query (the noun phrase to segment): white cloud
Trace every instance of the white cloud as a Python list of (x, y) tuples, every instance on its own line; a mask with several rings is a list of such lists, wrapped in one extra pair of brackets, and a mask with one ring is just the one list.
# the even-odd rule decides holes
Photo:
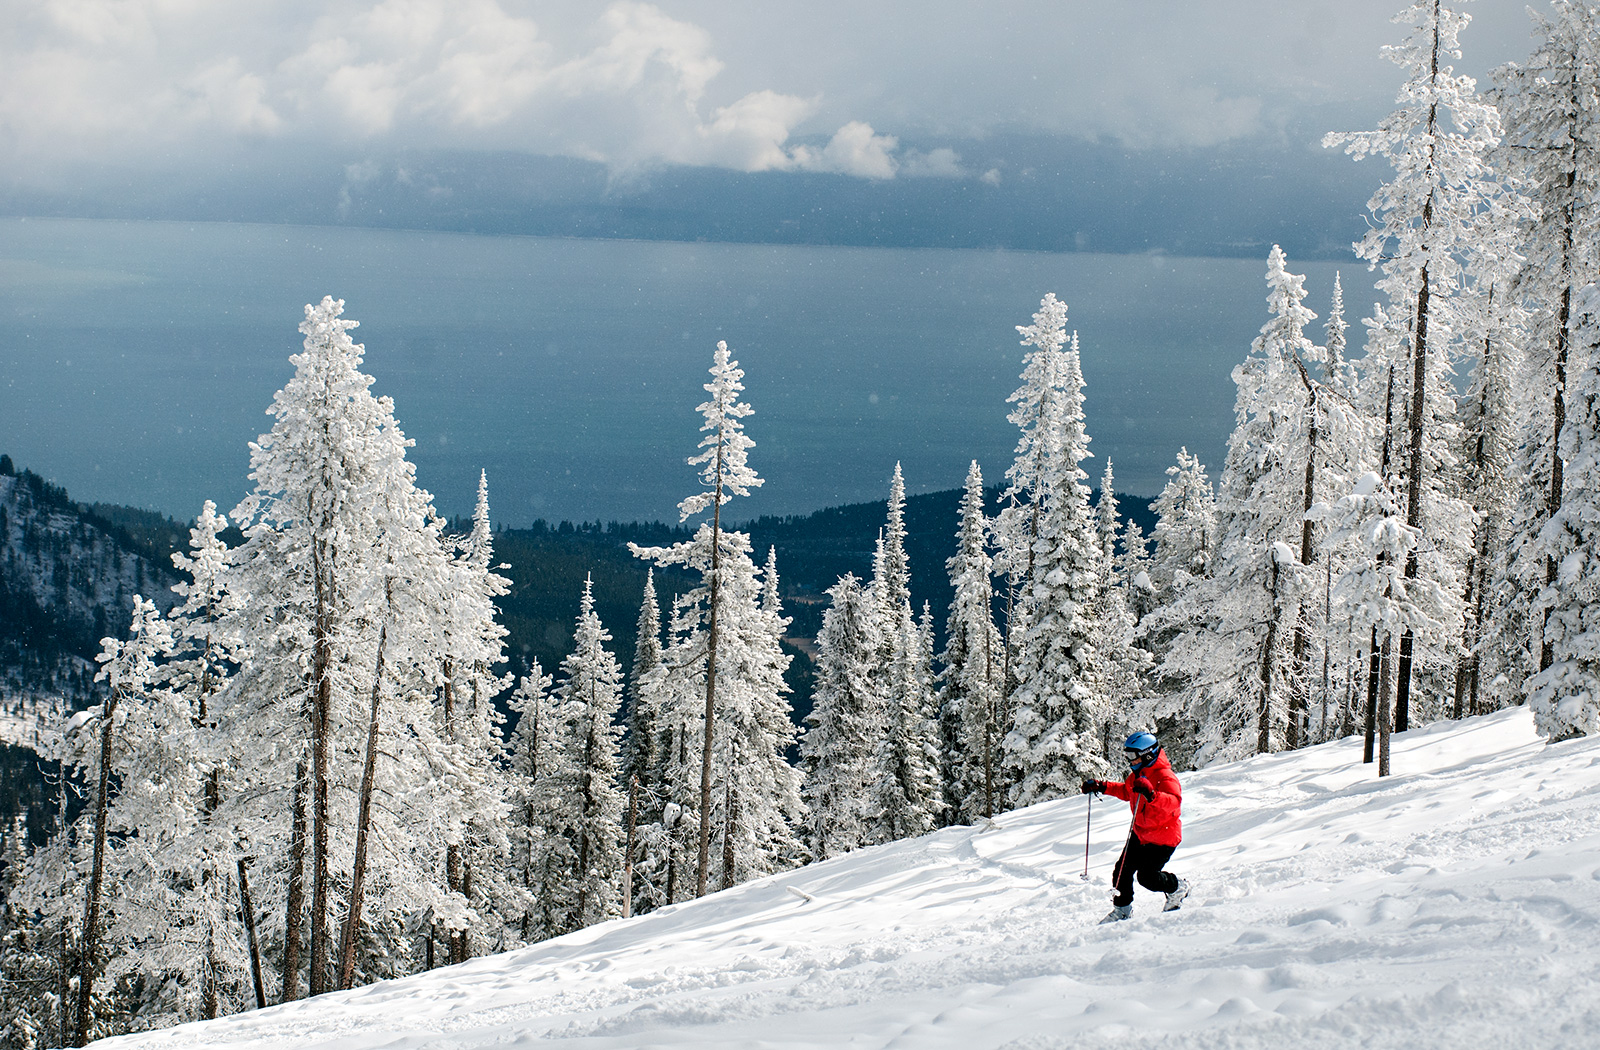
[(751, 93), (730, 105), (716, 110), (710, 123), (697, 128), (698, 142), (669, 159), (684, 163), (709, 163), (746, 171), (784, 170), (794, 166), (794, 158), (784, 147), (792, 129), (810, 115), (817, 102), (769, 91)]
[(870, 124), (853, 120), (839, 129), (821, 151), (798, 146), (792, 153), (794, 166), (805, 170), (830, 172), (874, 179), (892, 179), (899, 166), (892, 153), (899, 147), (896, 137), (876, 134)]
[(960, 155), (950, 148), (940, 147), (927, 152), (909, 151), (903, 155), (900, 164), (900, 173), (909, 177), (950, 178), (964, 178), (968, 173), (961, 163)]
[(283, 119), (267, 101), (268, 85), (264, 77), (245, 71), (238, 57), (230, 57), (198, 71), (188, 82), (187, 86), (194, 100), (193, 119), (199, 123), (211, 124), (246, 134), (273, 134), (283, 127)]

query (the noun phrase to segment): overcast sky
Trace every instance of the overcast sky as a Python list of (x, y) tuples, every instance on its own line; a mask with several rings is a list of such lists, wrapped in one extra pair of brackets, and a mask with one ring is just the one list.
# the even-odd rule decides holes
[[(859, 0), (672, 0), (600, 3), (543, 0), (0, 0), (0, 175), (14, 187), (57, 182), (87, 163), (142, 171), (222, 169), (260, 148), (309, 156), (402, 148), (509, 151), (587, 158), (621, 173), (670, 164), (752, 171), (832, 171), (870, 179), (934, 177), (1004, 180), (1003, 169), (973, 167), (962, 146), (992, 135), (1023, 133), (1098, 139), (1136, 147), (1214, 147), (1286, 133), (1299, 141), (1342, 119), (1364, 126), (1391, 106), (1400, 77), (1378, 49), (1396, 38), (1395, 0), (924, 0), (864, 3)], [(1473, 15), (1459, 68), (1477, 75), (1528, 52), (1528, 20), (1518, 0), (1480, 0), (1465, 6)]]

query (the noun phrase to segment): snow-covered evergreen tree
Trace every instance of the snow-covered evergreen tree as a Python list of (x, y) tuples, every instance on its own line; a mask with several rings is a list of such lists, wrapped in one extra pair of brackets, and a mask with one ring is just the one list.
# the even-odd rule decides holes
[(1207, 576), (1213, 564), (1217, 540), (1215, 495), (1204, 465), (1184, 447), (1179, 450), (1176, 465), (1166, 468), (1169, 480), (1151, 506), (1158, 519), (1151, 536), (1155, 547), (1150, 572), (1152, 581), (1160, 594), (1177, 584), (1181, 576), (1192, 578)]
[(1470, 19), (1436, 0), (1420, 0), (1394, 18), (1408, 30), (1403, 44), (1385, 48), (1386, 55), (1407, 73), (1397, 109), (1372, 132), (1328, 134), (1324, 145), (1342, 145), (1353, 157), (1378, 156), (1390, 161), (1395, 174), (1368, 202), (1376, 222), (1356, 248), (1359, 255), (1384, 273), (1378, 285), (1390, 297), (1394, 335), (1383, 343), (1404, 356), (1393, 362), (1404, 393), (1406, 438), (1395, 464), (1405, 492), (1407, 526), (1422, 533), (1422, 541), (1408, 549), (1405, 579), (1426, 578), (1452, 598), (1440, 634), (1429, 640), (1403, 635), (1396, 665), (1395, 727), (1402, 731), (1409, 725), (1414, 662), (1430, 677), (1453, 674), (1460, 620), (1461, 572), (1471, 545), (1471, 509), (1453, 493), (1453, 449), (1459, 447), (1454, 392), (1450, 377), (1452, 344), (1463, 336), (1458, 307), (1469, 258), (1482, 236), (1481, 219), (1511, 206), (1487, 162), (1501, 132), (1497, 110), (1477, 96), (1473, 79), (1455, 75), (1447, 61), (1460, 58), (1458, 35)]
[(1129, 600), (1134, 584), (1125, 572), (1120, 550), (1124, 530), (1114, 486), (1115, 480), (1111, 461), (1108, 457), (1094, 514), (1101, 559), (1099, 574), (1102, 584), (1092, 606), (1091, 619), (1094, 626), (1093, 645), (1098, 658), (1096, 691), (1105, 697), (1110, 715), (1103, 727), (1102, 747), (1108, 751), (1118, 730), (1143, 724), (1141, 713), (1135, 710), (1144, 693), (1144, 678), (1152, 663), (1148, 653), (1136, 644), (1137, 626)]
[(552, 680), (535, 662), (510, 698), (510, 705), (519, 717), (510, 742), (510, 764), (517, 781), (513, 861), (520, 873), (528, 904), (520, 926), (521, 939), (531, 942), (550, 938), (577, 928), (573, 905), (576, 894), (577, 844), (571, 801), (582, 774), (575, 761), (571, 733), (572, 711), (551, 688)]
[(1180, 765), (1190, 765), (1199, 734), (1187, 693), (1188, 674), (1164, 663), (1175, 640), (1204, 627), (1209, 603), (1203, 586), (1214, 568), (1217, 543), (1217, 511), (1213, 487), (1202, 463), (1184, 447), (1179, 450), (1176, 464), (1167, 468), (1168, 481), (1151, 506), (1158, 518), (1152, 535), (1155, 547), (1148, 575), (1155, 595), (1155, 608), (1139, 622), (1139, 637), (1152, 658), (1151, 691), (1141, 721), (1158, 729), (1164, 747)]
[(922, 635), (906, 604), (889, 627), (896, 639), (890, 650), (894, 656), (887, 675), (888, 690), (884, 710), (886, 729), (874, 762), (872, 815), (870, 833), (874, 842), (887, 842), (920, 835), (936, 828), (943, 804), (939, 766), (938, 728), (932, 712), (929, 685), (924, 672)]
[(1551, 662), (1530, 680), (1530, 703), (1540, 730), (1553, 740), (1600, 732), (1600, 597), (1600, 437), (1600, 291), (1592, 284), (1582, 290), (1576, 309), (1578, 319), (1571, 351), (1569, 410), (1562, 429), (1558, 452), (1566, 462), (1565, 494), (1560, 508), (1550, 519), (1541, 538), (1556, 567), (1555, 577), (1538, 597), (1538, 607), (1545, 611), (1545, 636), (1551, 648)]
[(620, 665), (604, 645), (612, 638), (595, 613), (591, 582), (586, 579), (574, 637), (574, 651), (562, 662), (563, 680), (555, 691), (564, 714), (560, 726), (568, 736), (569, 766), (574, 778), (567, 791), (575, 864), (571, 877), (571, 927), (582, 928), (620, 915), (624, 796), (617, 783), (618, 754), (622, 730), (614, 718), (621, 704), (622, 676)]
[[(886, 842), (932, 830), (942, 806), (938, 776), (938, 752), (930, 683), (921, 669), (921, 644), (910, 600), (910, 570), (905, 548), (906, 529), (904, 521), (905, 489), (900, 463), (896, 464), (891, 481), (885, 528), (880, 532), (874, 560), (874, 574), (868, 589), (876, 611), (878, 650), (872, 669), (885, 704), (875, 751), (878, 768), (873, 778), (874, 794), (868, 832), (871, 842)], [(931, 783), (928, 751), (933, 753)]]
[(660, 902), (651, 880), (659, 865), (653, 862), (661, 844), (642, 833), (660, 824), (661, 804), (657, 796), (655, 775), (660, 765), (660, 735), (657, 725), (664, 673), (660, 610), (652, 568), (647, 575), (637, 626), (634, 656), (628, 679), (626, 729), (620, 755), (619, 783), (627, 798), (630, 853), (626, 858), (625, 915), (647, 910)]
[(1526, 362), (1520, 370), (1524, 416), (1514, 464), (1520, 498), (1508, 508), (1508, 562), (1502, 582), (1504, 608), (1495, 610), (1495, 628), (1506, 653), (1501, 662), (1513, 690), (1554, 658), (1551, 640), (1543, 637), (1547, 612), (1533, 597), (1555, 581), (1560, 563), (1540, 538), (1564, 501), (1566, 465), (1557, 445), (1569, 406), (1568, 375), (1572, 374), (1577, 292), (1600, 275), (1600, 254), (1595, 246), (1600, 224), (1600, 12), (1587, 0), (1554, 0), (1549, 16), (1531, 11), (1539, 44), (1525, 65), (1509, 64), (1496, 71), (1496, 97), (1505, 125), (1505, 136), (1495, 162), (1519, 180), (1531, 203), (1519, 247), (1526, 260), (1511, 289), (1527, 312)]
[(455, 582), (443, 599), (444, 680), (438, 692), (440, 732), (455, 766), (448, 787), (457, 797), (447, 810), (445, 876), (446, 890), (459, 896), (463, 915), (474, 918), (451, 932), (451, 956), (457, 962), (471, 958), (474, 942), (492, 951), (507, 947), (506, 918), (520, 916), (526, 909), (515, 880), (508, 882), (505, 875), (510, 843), (505, 831), (510, 787), (504, 776), (504, 746), (500, 728), (502, 718), (492, 699), (511, 683), (493, 670), (503, 661), (504, 628), (496, 620), (496, 599), (509, 591), (509, 581), (495, 572), (486, 473), (480, 473), (478, 496), (469, 534), (457, 542), (451, 567)]
[(800, 746), (808, 844), (813, 858), (822, 860), (845, 853), (869, 842), (866, 805), (873, 785), (874, 764), (886, 703), (873, 670), (879, 648), (877, 612), (869, 592), (849, 573), (827, 591), (830, 599), (817, 640), (818, 656), (812, 708)]
[(651, 771), (657, 765), (655, 715), (653, 708), (652, 684), (660, 678), (656, 670), (662, 666), (661, 617), (652, 568), (647, 575), (637, 627), (634, 657), (628, 680), (627, 711), (627, 731), (621, 750), (621, 781), (625, 789), (634, 781), (647, 788), (651, 782)]
[(946, 647), (940, 658), (941, 671), (938, 701), (943, 738), (946, 793), (952, 822), (970, 823), (979, 816), (992, 817), (1006, 796), (999, 778), (999, 744), (1005, 727), (1000, 721), (1003, 678), (1003, 643), (994, 621), (992, 560), (988, 550), (988, 523), (984, 511), (983, 477), (974, 459), (966, 476), (955, 554), (946, 564), (954, 592), (946, 623)]
[[(720, 520), (721, 507), (735, 496), (744, 495), (764, 482), (748, 464), (748, 451), (755, 443), (744, 434), (742, 420), (754, 410), (741, 400), (743, 372), (730, 357), (726, 341), (719, 341), (711, 370), (712, 381), (704, 386), (711, 397), (697, 408), (703, 416), (701, 452), (688, 461), (699, 468), (703, 490), (679, 503), (680, 521), (711, 509), (712, 521), (703, 524), (692, 540), (666, 548), (646, 548), (630, 545), (635, 554), (661, 564), (682, 564), (703, 573), (703, 608), (705, 617), (704, 672), (699, 674), (705, 689), (703, 729), (699, 750), (701, 764), (699, 796), (697, 800), (698, 842), (696, 865), (696, 896), (702, 896), (708, 890), (711, 861), (713, 766), (716, 750), (717, 690), (727, 672), (718, 672), (724, 634), (736, 629), (723, 615), (738, 603), (734, 598), (725, 599), (724, 563), (743, 555), (741, 564), (729, 564), (729, 572), (738, 577), (746, 565), (754, 577), (747, 536), (723, 533)], [(694, 674), (689, 665), (679, 662), (680, 671)]]
[(1083, 414), (1083, 382), (1076, 339), (1067, 350), (1066, 309), (1051, 295), (1045, 296), (1031, 326), (1018, 326), (1023, 345), (1037, 348), (1026, 356), (1022, 385), (1010, 398), (1018, 406), (1009, 418), (1023, 430), (999, 522), (1005, 571), (1019, 582), (1013, 633), (1022, 632), (1020, 643), (1012, 639), (1014, 687), (1009, 697), (1010, 724), (1003, 743), (1012, 804), (1020, 807), (1076, 791), (1080, 778), (1107, 772), (1103, 738), (1110, 715), (1108, 698), (1096, 689), (1099, 657), (1094, 648), (1093, 607), (1102, 586), (1102, 562), (1081, 461), (1089, 456)]
[(1291, 730), (1295, 696), (1303, 696), (1292, 661), (1292, 645), (1300, 601), (1306, 589), (1298, 552), (1302, 542), (1303, 484), (1311, 451), (1304, 407), (1308, 399), (1303, 357), (1312, 347), (1302, 329), (1316, 316), (1303, 305), (1303, 278), (1288, 272), (1282, 251), (1275, 245), (1269, 256), (1267, 278), (1271, 316), (1233, 376), (1237, 387), (1236, 418), (1222, 479), (1216, 560), (1203, 585), (1190, 588), (1168, 619), (1186, 624), (1167, 649), (1162, 670), (1168, 692), (1176, 685), (1188, 694), (1192, 709), (1187, 721), (1199, 732), (1193, 759), (1199, 763), (1236, 758), (1298, 743)]

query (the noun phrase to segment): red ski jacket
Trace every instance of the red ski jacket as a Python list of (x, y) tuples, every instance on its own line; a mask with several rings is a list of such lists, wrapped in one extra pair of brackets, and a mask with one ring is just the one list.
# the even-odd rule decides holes
[[(1141, 770), (1132, 770), (1124, 782), (1103, 782), (1105, 793), (1129, 802), (1134, 814), (1132, 832), (1140, 842), (1159, 845), (1176, 846), (1181, 842), (1181, 786), (1163, 750), (1151, 765)], [(1153, 800), (1147, 800), (1133, 789), (1135, 784), (1140, 779), (1148, 781), (1154, 792)]]

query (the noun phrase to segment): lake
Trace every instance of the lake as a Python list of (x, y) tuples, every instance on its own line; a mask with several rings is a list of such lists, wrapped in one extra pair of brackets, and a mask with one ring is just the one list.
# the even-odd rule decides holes
[[(248, 443), (270, 425), (264, 409), (289, 376), (305, 302), (344, 297), (378, 393), (393, 396), (420, 478), (445, 514), (470, 514), (480, 468), (488, 471), (496, 521), (676, 519), (676, 502), (697, 489), (692, 467), (704, 384), (716, 341), (724, 338), (745, 370), (750, 462), (767, 484), (727, 511), (735, 520), (884, 498), (897, 459), (912, 493), (958, 487), (974, 457), (994, 483), (1010, 463), (1017, 432), (1005, 419), (1022, 364), (1015, 325), (1028, 324), (1042, 294), (1055, 291), (1081, 337), (1094, 482), (1111, 455), (1120, 491), (1154, 495), (1183, 444), (1217, 471), (1233, 419), (1232, 369), (1266, 320), (1265, 260), (919, 249), (914, 250), (581, 240), (266, 225), (0, 219), (0, 452), (67, 488), (76, 499), (132, 504), (191, 519), (207, 497), (227, 511), (248, 489)], [(1308, 307), (1325, 316), (1336, 264), (1289, 262), (1307, 275)], [(1362, 263), (1341, 263), (1355, 341), (1371, 283)]]

